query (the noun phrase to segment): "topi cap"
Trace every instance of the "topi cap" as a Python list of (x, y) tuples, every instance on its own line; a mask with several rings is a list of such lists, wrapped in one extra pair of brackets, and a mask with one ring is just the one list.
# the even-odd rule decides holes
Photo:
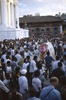
[(22, 76), (23, 74), (24, 76), (27, 72), (27, 70), (23, 69), (21, 71)]

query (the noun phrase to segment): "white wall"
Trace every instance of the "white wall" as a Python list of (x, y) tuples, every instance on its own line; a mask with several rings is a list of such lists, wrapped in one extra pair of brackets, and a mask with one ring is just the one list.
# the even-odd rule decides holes
[(18, 39), (25, 38), (29, 37), (29, 31), (28, 30), (18, 29), (8, 29), (5, 31), (0, 31), (0, 41), (1, 41), (5, 39), (17, 39), (20, 38)]

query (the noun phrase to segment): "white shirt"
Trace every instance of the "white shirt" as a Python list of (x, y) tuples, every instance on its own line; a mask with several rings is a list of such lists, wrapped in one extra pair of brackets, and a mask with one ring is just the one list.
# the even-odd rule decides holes
[(3, 82), (7, 88), (9, 88), (9, 84), (10, 80), (5, 79)]
[(27, 65), (28, 67), (29, 63), (23, 63), (22, 69), (26, 69), (27, 71)]
[(24, 76), (20, 76), (18, 80), (20, 88), (19, 90), (21, 94), (25, 94), (26, 93), (25, 89), (28, 90), (28, 81), (26, 77)]
[(0, 88), (4, 91), (8, 93), (9, 91), (9, 90), (0, 79)]
[(32, 60), (34, 56), (32, 51), (29, 50), (28, 52), (29, 52), (30, 59)]
[(58, 64), (59, 60), (55, 61), (52, 63), (52, 70), (56, 69), (57, 67), (58, 69)]
[(35, 49), (35, 44), (33, 44), (33, 49)]
[(42, 69), (38, 70), (40, 71), (39, 79), (42, 81), (40, 82), (44, 82), (44, 78), (45, 80), (44, 76), (45, 70), (43, 66)]
[(5, 63), (6, 59), (6, 54), (3, 54), (1, 58), (2, 60), (3, 58)]
[(40, 53), (38, 49), (35, 49), (34, 52), (34, 56), (38, 56), (37, 57), (38, 62), (40, 59)]
[[(57, 69), (58, 68), (58, 64), (59, 60), (58, 61), (54, 61), (52, 64), (52, 70)], [(63, 63), (62, 62), (62, 66), (61, 68), (65, 73), (65, 67)]]
[(63, 46), (64, 50), (66, 48), (66, 44), (64, 44)]
[(17, 59), (17, 64), (22, 58), (20, 54), (16, 54), (15, 56)]
[(32, 80), (32, 84), (36, 91), (39, 92), (39, 87), (41, 90), (41, 80), (38, 78), (33, 78)]
[(29, 53), (25, 51), (24, 53), (24, 57), (25, 59), (28, 55), (29, 57)]
[(30, 63), (30, 72), (35, 72), (33, 71), (37, 70), (36, 63), (33, 59)]
[(24, 51), (24, 49), (21, 45), (20, 50), (20, 52)]
[(10, 65), (9, 68), (7, 65), (6, 69), (6, 73), (12, 73), (12, 69)]
[(39, 56), (39, 50), (37, 49), (35, 50), (34, 51), (34, 55)]
[(15, 55), (15, 50), (13, 49), (11, 49), (11, 55)]

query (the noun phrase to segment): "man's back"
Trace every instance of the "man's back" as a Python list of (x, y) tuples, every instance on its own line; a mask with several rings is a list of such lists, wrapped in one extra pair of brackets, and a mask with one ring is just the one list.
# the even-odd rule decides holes
[(65, 73), (62, 69), (58, 68), (52, 71), (52, 76), (56, 76), (59, 80), (62, 75), (63, 77)]
[(44, 88), (43, 89), (41, 92), (40, 96), (41, 100), (62, 100), (61, 97), (61, 96), (58, 90), (55, 89), (54, 86), (50, 85)]
[(54, 60), (53, 59), (52, 57), (47, 55), (45, 58), (46, 66), (48, 66), (52, 64), (50, 63)]

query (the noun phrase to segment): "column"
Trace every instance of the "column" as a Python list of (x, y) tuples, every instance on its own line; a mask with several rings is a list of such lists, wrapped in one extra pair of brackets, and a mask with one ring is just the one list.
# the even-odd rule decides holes
[(63, 30), (62, 29), (62, 25), (60, 25), (60, 33), (61, 35)]
[(2, 25), (5, 25), (6, 27), (6, 0), (1, 0), (1, 4), (2, 16)]
[(7, 11), (6, 17), (7, 27), (9, 24), (9, 18), (8, 7), (8, 3), (7, 1), (6, 8), (7, 8), (6, 13)]
[(19, 28), (19, 19), (18, 8), (18, 0), (16, 0), (15, 6), (16, 18), (16, 28)]
[(11, 26), (11, 19), (10, 8), (10, 3), (9, 0), (7, 6), (8, 4), (8, 25)]
[(12, 11), (12, 5), (14, 4), (10, 3), (10, 20), (11, 24), (10, 22), (11, 27), (13, 27), (12, 24), (12, 18), (13, 20), (12, 16), (13, 18), (12, 14), (13, 16)]
[(1, 5), (1, 0), (0, 1), (0, 24), (2, 24), (2, 16)]
[(15, 8), (16, 10), (15, 5), (15, 3), (13, 9), (14, 13), (13, 11), (14, 17), (14, 26), (16, 29), (16, 15)]
[(15, 27), (14, 16), (14, 6), (13, 3), (11, 9), (12, 7), (12, 16), (11, 14), (12, 20), (12, 27), (14, 28)]

